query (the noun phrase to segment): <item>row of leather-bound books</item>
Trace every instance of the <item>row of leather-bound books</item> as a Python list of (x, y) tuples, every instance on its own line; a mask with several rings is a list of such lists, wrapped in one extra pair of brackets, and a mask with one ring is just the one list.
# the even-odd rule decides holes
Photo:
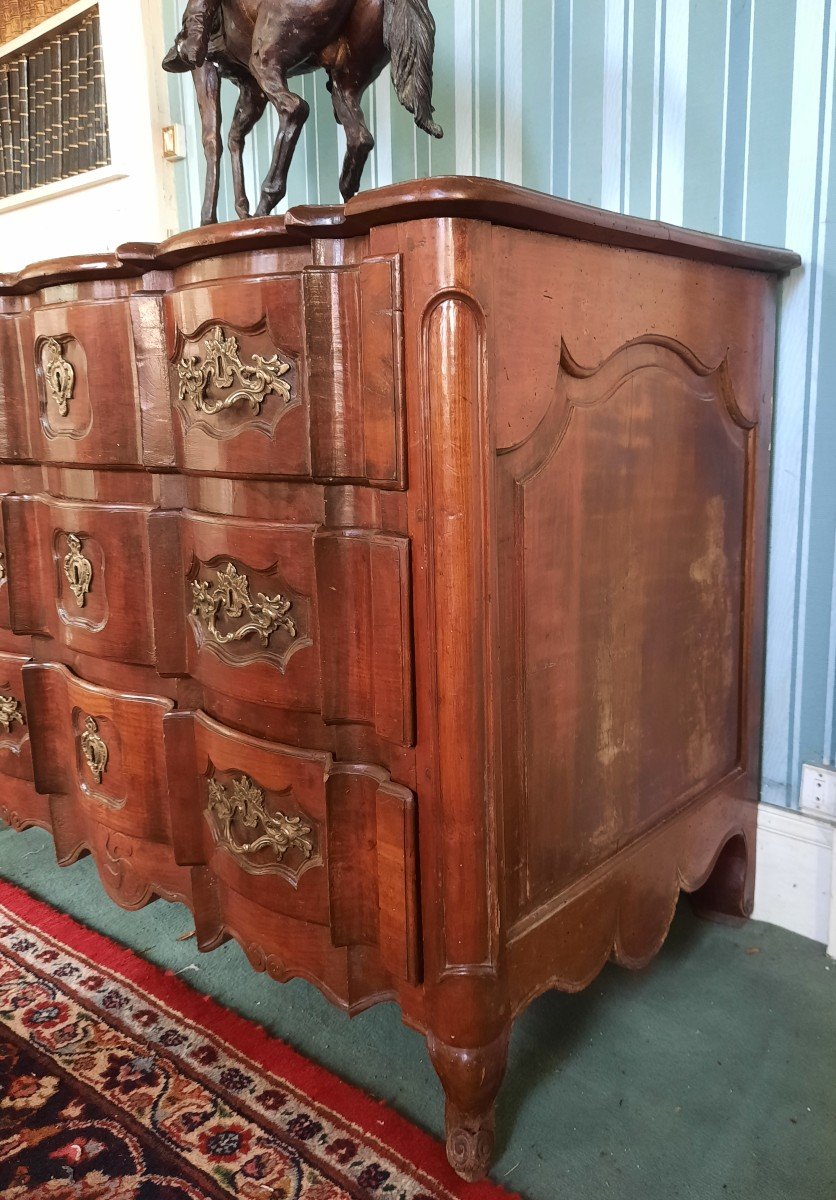
[(13, 195), (108, 164), (110, 157), (105, 89), (98, 9), (92, 11), (0, 59), (0, 139), (2, 143), (2, 169), (0, 173), (0, 198)]

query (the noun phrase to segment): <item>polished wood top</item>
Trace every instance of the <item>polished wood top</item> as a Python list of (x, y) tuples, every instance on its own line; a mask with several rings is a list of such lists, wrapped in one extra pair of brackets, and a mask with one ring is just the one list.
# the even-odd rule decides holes
[(172, 267), (207, 256), (300, 245), (317, 238), (360, 236), (376, 226), (427, 218), (461, 218), (487, 221), (493, 224), (737, 268), (784, 274), (801, 264), (800, 256), (790, 250), (761, 246), (599, 209), (495, 180), (461, 176), (448, 176), (401, 183), (363, 192), (342, 206), (295, 206), (282, 216), (234, 221), (185, 231), (158, 244), (128, 243), (109, 253), (51, 260), (32, 264), (15, 273), (0, 275), (0, 294), (25, 294), (46, 286), (94, 278), (132, 278), (152, 269)]

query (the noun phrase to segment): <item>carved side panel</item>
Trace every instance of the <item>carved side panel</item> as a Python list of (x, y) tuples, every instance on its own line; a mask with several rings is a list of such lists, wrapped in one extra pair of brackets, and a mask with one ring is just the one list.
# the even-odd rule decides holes
[(360, 265), (306, 268), (303, 275), (308, 383), (311, 407), (312, 473), (319, 479), (355, 479), (387, 487), (405, 486), (403, 395), (401, 358), (402, 314), (400, 260), (397, 256), (366, 259)]
[(597, 367), (581, 367), (563, 346), (554, 398), (539, 425), (521, 444), (499, 448), (497, 489), (503, 676), (510, 681), (503, 716), (503, 756), (508, 846), (518, 848), (507, 864), (512, 915), (523, 915), (688, 800), (738, 771), (745, 720), (742, 647), (749, 520), (747, 485), (755, 433), (738, 408), (726, 364), (710, 370), (678, 342), (655, 336), (632, 341)]
[(144, 464), (149, 468), (171, 466), (175, 464), (174, 435), (168, 387), (169, 380), (162, 296), (137, 292), (130, 296), (130, 315), (134, 349), (135, 370), (140, 401), (141, 440)]
[[(86, 465), (141, 465), (143, 458), (141, 435), (141, 404), (136, 374), (130, 305), (127, 299), (48, 305), (32, 310), (21, 324), (30, 417), (37, 458), (49, 462)], [(154, 401), (152, 397), (144, 396), (146, 407)]]
[(317, 586), (320, 609), (320, 657), (323, 686), (322, 716), (327, 723), (358, 721), (372, 725), (383, 738), (404, 745), (413, 745), (414, 735), (410, 564), (408, 539), (353, 530), (318, 532), (315, 542)]

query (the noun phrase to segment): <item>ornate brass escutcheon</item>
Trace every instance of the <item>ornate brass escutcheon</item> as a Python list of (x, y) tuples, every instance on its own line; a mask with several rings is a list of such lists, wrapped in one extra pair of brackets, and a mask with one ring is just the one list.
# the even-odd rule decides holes
[(75, 374), (73, 366), (64, 356), (62, 346), (56, 338), (50, 337), (45, 341), (43, 368), (49, 395), (56, 405), (59, 413), (62, 417), (67, 416), (74, 386)]
[(14, 724), (25, 725), (25, 720), (20, 703), (17, 699), (10, 695), (4, 695), (0, 694), (0, 725), (8, 734)]
[[(313, 846), (310, 837), (311, 827), (304, 824), (300, 816), (288, 816), (279, 811), (271, 813), (267, 810), (263, 792), (245, 774), (232, 782), (231, 793), (215, 780), (208, 780), (209, 798), (207, 812), (215, 829), (218, 841), (236, 857), (244, 859), (263, 850), (271, 851), (276, 863), (280, 863), (288, 850), (297, 849), (306, 860), (311, 857)], [(251, 836), (244, 835), (246, 840), (240, 839), (235, 830), (236, 825), (253, 832)]]
[(0, 586), (7, 582), (7, 574), (4, 554), (0, 551)]
[(81, 733), (80, 742), (83, 755), (96, 783), (100, 784), (107, 766), (109, 755), (108, 747), (99, 732), (96, 720), (92, 717), (88, 716), (85, 720), (83, 733)]
[(93, 568), (91, 562), (82, 554), (82, 544), (80, 538), (74, 534), (67, 534), (68, 552), (64, 559), (64, 571), (79, 608), (84, 607), (86, 598), (90, 588), (93, 575)]
[[(251, 598), (248, 578), (237, 570), (230, 561), (225, 567), (216, 572), (217, 579), (214, 584), (198, 579), (192, 581), (193, 606), (191, 611), (209, 637), (218, 644), (240, 641), (251, 634), (257, 635), (263, 646), (267, 646), (271, 635), (280, 628), (284, 628), (293, 639), (297, 634), (295, 623), (287, 615), (292, 602), (280, 594), (270, 597), (258, 592), (255, 601)], [(230, 621), (243, 620), (243, 624), (227, 631), (219, 629), (217, 623), (219, 619)]]
[[(180, 401), (189, 401), (196, 411), (211, 415), (232, 407), (241, 400), (247, 402), (252, 412), (258, 414), (268, 393), (276, 393), (287, 405), (291, 400), (290, 384), (283, 377), (290, 369), (290, 364), (280, 359), (277, 353), (268, 359), (254, 354), (250, 364), (241, 363), (236, 336), (225, 337), (221, 326), (215, 326), (204, 342), (205, 357), (202, 363), (197, 356), (183, 356), (177, 365), (179, 383), (178, 396)], [(219, 391), (233, 389), (228, 395), (217, 395)]]

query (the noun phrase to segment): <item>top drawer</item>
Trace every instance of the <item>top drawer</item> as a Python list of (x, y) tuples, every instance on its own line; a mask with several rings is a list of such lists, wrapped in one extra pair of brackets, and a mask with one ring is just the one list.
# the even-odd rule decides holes
[(403, 487), (403, 401), (401, 379), (401, 290), (398, 258), (384, 257), (342, 267), (306, 267), (301, 273), (234, 278), (197, 284), (166, 294), (164, 304), (177, 462), (188, 471), (239, 476), (267, 476), (363, 482), (385, 487)]
[(35, 460), (65, 464), (161, 467), (173, 464), (162, 328), (161, 301), (157, 296), (136, 293), (129, 297), (68, 302), (35, 308), (19, 318), (26, 385), (32, 453)]

